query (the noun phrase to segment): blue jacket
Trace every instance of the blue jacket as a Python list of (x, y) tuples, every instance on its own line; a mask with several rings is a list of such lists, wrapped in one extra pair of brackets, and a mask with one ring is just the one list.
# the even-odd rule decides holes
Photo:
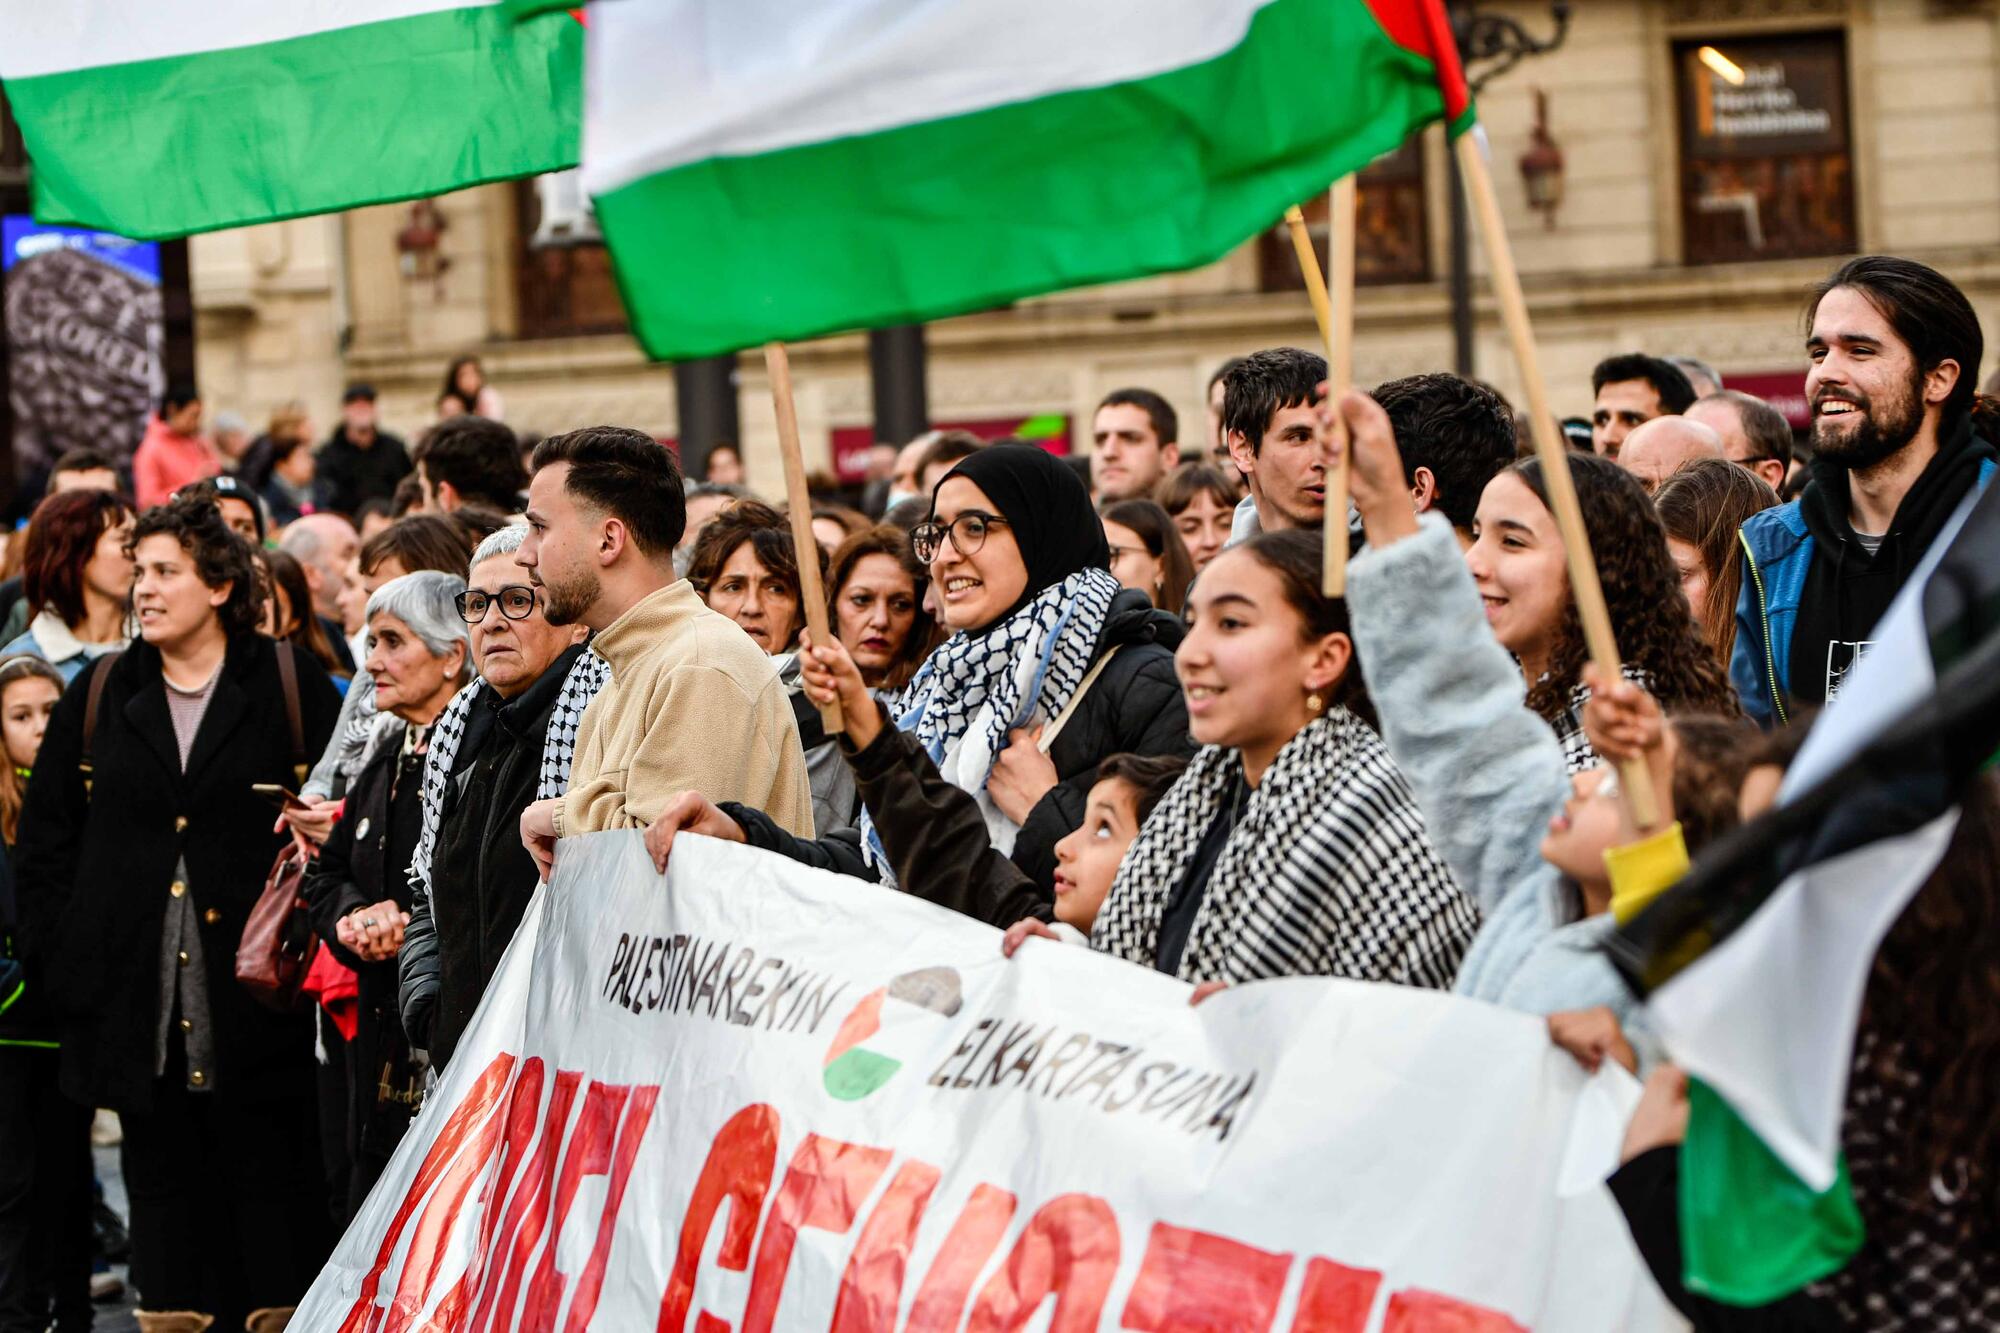
[[(1752, 515), (1738, 532), (1745, 563), (1736, 612), (1737, 631), (1729, 667), (1730, 679), (1746, 713), (1765, 728), (1786, 724), (1792, 641), (1799, 608), (1816, 546), (1807, 528), (1799, 499)], [(1990, 459), (1979, 466), (1978, 484), (1984, 486), (1996, 467)]]

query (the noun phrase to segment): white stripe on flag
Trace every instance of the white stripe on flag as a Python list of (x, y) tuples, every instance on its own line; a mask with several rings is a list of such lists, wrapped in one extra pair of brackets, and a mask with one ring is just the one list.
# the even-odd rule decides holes
[(1208, 0), (1200, 4), (1161, 4), (1156, 0), (815, 0), (809, 5), (793, 0), (655, 0), (593, 7), (586, 59), (585, 188), (594, 195), (686, 163), (829, 141), (1073, 91), (1127, 82), (1214, 59), (1241, 43), (1256, 12), (1272, 0)]
[(1789, 878), (1740, 929), (1647, 1003), (1673, 1060), (1717, 1091), (1785, 1165), (1815, 1191), (1825, 1191), (1835, 1180), (1844, 1097), (1860, 1008), (1876, 947), (1940, 858), (1959, 820), (1956, 807), (1910, 835), (1870, 844)]
[(252, 46), (433, 12), (491, 4), (497, 0), (0, 0), (0, 77), (15, 79)]

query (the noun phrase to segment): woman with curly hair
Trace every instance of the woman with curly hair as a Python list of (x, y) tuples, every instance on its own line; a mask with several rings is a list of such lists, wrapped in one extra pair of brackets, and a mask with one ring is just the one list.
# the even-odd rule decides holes
[[(1542, 591), (1510, 570), (1486, 579), (1460, 554), (1453, 528), (1441, 515), (1417, 515), (1388, 416), (1372, 398), (1350, 392), (1339, 402), (1354, 446), (1350, 471), (1353, 500), (1362, 517), (1368, 547), (1350, 565), (1348, 595), (1355, 649), (1366, 664), (1382, 740), (1415, 794), (1423, 819), (1460, 890), (1477, 905), (1480, 923), (1453, 984), (1458, 993), (1538, 1015), (1603, 1007), (1624, 1023), (1637, 1003), (1600, 947), (1616, 926), (1610, 854), (1641, 839), (1661, 838), (1695, 851), (1736, 824), (1735, 796), (1758, 733), (1735, 716), (1675, 716), (1671, 724), (1673, 763), (1655, 775), (1655, 785), (1672, 796), (1680, 823), (1669, 827), (1630, 827), (1611, 771), (1594, 760), (1567, 777), (1545, 715), (1525, 702), (1506, 636), (1482, 632), (1481, 617), (1494, 624), (1496, 589), (1517, 598)], [(1535, 516), (1509, 500), (1509, 484), (1534, 498), (1516, 467), (1491, 482), (1478, 509), (1483, 541), (1518, 540), (1505, 559), (1527, 561)], [(1639, 503), (1626, 511), (1647, 518), (1662, 569), (1665, 545), (1636, 481), (1601, 459), (1573, 458), (1588, 509), (1602, 500), (1607, 472), (1617, 474)], [(1693, 631), (1669, 573), (1654, 580), (1679, 613), (1682, 632), (1713, 674), (1720, 675)], [(1602, 683), (1614, 697), (1642, 696), (1636, 686), (1616, 680)], [(1565, 584), (1558, 612), (1571, 616)], [(1618, 586), (1631, 597), (1629, 569)]]
[[(1581, 679), (1588, 653), (1568, 577), (1562, 538), (1549, 505), (1539, 459), (1525, 459), (1497, 475), (1484, 489), (1474, 520), (1475, 541), (1464, 555), (1495, 638), (1517, 659), (1528, 686), (1527, 704), (1556, 731), (1569, 774), (1593, 767), (1597, 760), (1581, 728), (1580, 711), (1588, 692)], [(1662, 525), (1644, 488), (1632, 475), (1608, 459), (1572, 453), (1570, 466), (1627, 678), (1640, 684), (1670, 712), (1739, 713), (1736, 696), (1682, 596)]]
[[(805, 622), (797, 558), (788, 519), (776, 509), (757, 501), (743, 501), (722, 512), (703, 529), (688, 567), (687, 578), (710, 608), (734, 620), (769, 655), (785, 654), (792, 648)], [(825, 551), (815, 548), (823, 578), (827, 567)]]
[(1744, 567), (1738, 534), (1746, 518), (1779, 503), (1776, 495), (1760, 476), (1743, 466), (1721, 459), (1703, 459), (1684, 466), (1664, 481), (1654, 495), (1654, 503), (1667, 535), (1668, 549), (1692, 612), (1725, 671), (1732, 654), (1737, 631), (1735, 611)]
[(340, 699), (317, 661), (259, 634), (263, 591), (248, 548), (208, 498), (184, 497), (141, 514), (129, 542), (139, 639), (66, 693), (51, 717), (28, 790), (16, 863), (24, 954), (61, 1031), (61, 1091), (84, 1106), (116, 1109), (123, 1123), (122, 1169), (131, 1204), (131, 1278), (153, 1314), (206, 1314), (224, 1328), (242, 1328), (253, 1310), (294, 1306), (325, 1257), (311, 1017), (264, 1007), (234, 976), (236, 947), (282, 841), (256, 785), (297, 786), (299, 752), (315, 754), (330, 734)]

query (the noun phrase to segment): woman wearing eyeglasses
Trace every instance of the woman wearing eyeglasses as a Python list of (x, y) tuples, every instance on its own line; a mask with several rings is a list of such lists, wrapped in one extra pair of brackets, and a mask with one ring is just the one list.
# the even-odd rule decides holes
[(487, 536), (473, 555), (468, 588), (457, 596), (457, 611), (468, 628), (477, 677), (454, 699), (433, 730), (432, 756), (424, 778), (424, 828), (412, 867), (410, 920), (399, 955), (403, 1025), (413, 1045), (428, 1051), (434, 1068), (446, 1064), (523, 916), (540, 874), (518, 836), (519, 814), (532, 800), (562, 790), (578, 718), (607, 670), (584, 649), (585, 627), (550, 625), (544, 597), (514, 561), (528, 530), (516, 524)]
[[(1191, 751), (1185, 704), (1174, 673), (1173, 650), (1184, 632), (1180, 620), (1154, 608), (1144, 593), (1121, 589), (1109, 570), (1109, 550), (1084, 485), (1064, 463), (1034, 446), (990, 446), (959, 462), (935, 488), (931, 517), (911, 534), (917, 557), (927, 563), (941, 621), (953, 634), (928, 657), (909, 683), (877, 707), (889, 723), (866, 750), (849, 756), (864, 787), (888, 765), (915, 765), (919, 748), (947, 781), (975, 798), (991, 845), (1008, 855), (1031, 879), (1045, 906), (1054, 900), (1055, 844), (1082, 823), (1086, 798), (1099, 764), (1112, 754), (1183, 755)], [(759, 812), (729, 803), (717, 809), (690, 793), (663, 815), (649, 839), (658, 860), (674, 827), (746, 841), (824, 867), (884, 880), (892, 878), (881, 834), (866, 813), (857, 829), (809, 843), (790, 837)], [(923, 885), (924, 896), (1003, 926), (1018, 918), (1019, 902), (995, 903), (974, 892), (951, 900)], [(921, 823), (925, 812), (911, 808), (907, 818)]]
[(339, 961), (357, 973), (357, 1007), (346, 1037), (348, 1186), (347, 1201), (350, 1218), (375, 1183), (418, 1107), (422, 1072), (404, 1035), (398, 1002), (398, 956), (408, 919), (408, 867), (417, 847), (421, 821), (421, 778), (431, 727), (463, 684), (468, 670), (467, 628), (454, 601), (466, 584), (456, 575), (428, 570), (391, 580), (371, 595), (367, 607), (367, 671), (374, 682), (378, 719), (342, 810), (303, 888), (313, 927)]

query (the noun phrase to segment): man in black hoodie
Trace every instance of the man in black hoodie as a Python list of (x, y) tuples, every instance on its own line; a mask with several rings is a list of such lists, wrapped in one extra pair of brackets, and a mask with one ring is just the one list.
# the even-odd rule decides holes
[(1768, 724), (1785, 722), (1792, 705), (1826, 703), (1870, 645), (1877, 622), (1967, 493), (1984, 484), (1997, 463), (1990, 416), (1974, 391), (1984, 345), (1978, 319), (1961, 291), (1936, 270), (1907, 259), (1871, 255), (1846, 263), (1818, 288), (1809, 308), (1807, 396), (1813, 413), (1811, 480), (1798, 501), (1753, 516), (1742, 529), (1746, 558), (1731, 675), (1747, 711)]

